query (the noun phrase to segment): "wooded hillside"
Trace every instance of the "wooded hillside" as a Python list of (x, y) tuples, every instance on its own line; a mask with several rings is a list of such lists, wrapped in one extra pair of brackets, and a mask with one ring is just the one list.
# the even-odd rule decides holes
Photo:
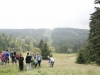
[[(56, 49), (56, 52), (76, 52), (79, 48), (84, 46), (86, 45), (86, 41), (88, 36), (89, 30), (81, 29), (65, 28), (56, 28), (52, 30), (48, 29), (0, 29), (0, 41), (5, 42), (0, 44), (0, 48), (4, 50), (4, 49), (9, 47), (11, 45), (5, 45), (8, 43), (6, 42), (10, 43), (12, 40), (14, 44), (15, 45), (10, 47), (18, 47), (22, 44), (23, 45), (25, 45), (26, 48), (29, 48), (25, 50), (29, 50), (33, 47), (38, 47), (38, 45), (41, 39), (42, 39), (48, 43), (48, 44)], [(14, 37), (17, 41), (17, 43), (14, 41), (16, 40), (10, 39)], [(23, 52), (23, 46), (20, 47), (22, 50)], [(21, 43), (21, 44), (18, 43), (18, 39)], [(9, 40), (8, 42), (7, 39)], [(7, 38), (8, 36), (9, 38)], [(4, 40), (5, 38), (6, 40)], [(6, 36), (3, 36), (4, 35)]]

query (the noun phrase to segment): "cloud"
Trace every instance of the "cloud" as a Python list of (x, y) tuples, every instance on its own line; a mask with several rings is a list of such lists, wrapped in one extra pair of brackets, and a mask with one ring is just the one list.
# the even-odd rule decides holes
[(52, 29), (58, 27), (68, 27), (79, 28), (83, 28), (88, 29), (89, 21), (90, 14), (94, 11), (94, 0), (48, 0), (50, 1), (46, 0), (0, 0), (0, 11), (1, 9), (0, 16), (0, 28), (48, 28)]

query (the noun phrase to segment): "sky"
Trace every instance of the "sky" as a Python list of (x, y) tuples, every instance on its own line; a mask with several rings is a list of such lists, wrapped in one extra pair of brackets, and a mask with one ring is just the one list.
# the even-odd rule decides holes
[(94, 8), (95, 4), (94, 6), (94, 0), (0, 0), (0, 29), (30, 29), (35, 28), (33, 29), (44, 28), (48, 29), (61, 28), (72, 28), (85, 29), (89, 29), (90, 15), (92, 13), (95, 11)]

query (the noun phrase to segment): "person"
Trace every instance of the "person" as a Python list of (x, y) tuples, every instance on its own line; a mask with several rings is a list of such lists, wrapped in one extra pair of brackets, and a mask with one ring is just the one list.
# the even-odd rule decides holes
[(19, 58), (19, 54), (17, 52), (16, 57), (17, 62)]
[(15, 52), (14, 47), (12, 51), (11, 50), (10, 56), (12, 60), (12, 65), (14, 65), (14, 62), (17, 66), (16, 54), (16, 50)]
[(37, 67), (38, 61), (36, 58), (36, 55), (34, 58), (35, 65), (35, 69)]
[(28, 53), (27, 52), (26, 60), (26, 64), (27, 70), (30, 70), (31, 68), (31, 60), (32, 56)]
[(36, 56), (37, 62), (38, 60), (39, 67), (41, 67), (42, 56), (39, 54), (37, 54)]
[(2, 51), (1, 56), (2, 65), (4, 65), (4, 51)]
[(5, 64), (5, 66), (7, 62), (9, 65), (9, 53), (7, 49), (4, 53), (4, 58)]
[(50, 65), (50, 67), (53, 67), (54, 63), (54, 59), (52, 57), (48, 56), (49, 61)]
[(22, 71), (23, 71), (24, 67), (24, 61), (23, 63), (24, 59), (24, 56), (23, 58), (21, 53), (18, 59), (19, 61), (19, 70)]

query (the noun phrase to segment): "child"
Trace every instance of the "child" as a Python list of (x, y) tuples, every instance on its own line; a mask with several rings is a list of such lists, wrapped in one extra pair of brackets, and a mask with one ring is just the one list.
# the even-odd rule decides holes
[(34, 57), (35, 67), (35, 69), (38, 63), (38, 59), (37, 61), (36, 57)]
[(24, 57), (22, 57), (22, 54), (20, 54), (19, 59), (19, 70), (22, 71), (23, 71), (24, 66), (24, 62), (22, 61), (24, 61)]

